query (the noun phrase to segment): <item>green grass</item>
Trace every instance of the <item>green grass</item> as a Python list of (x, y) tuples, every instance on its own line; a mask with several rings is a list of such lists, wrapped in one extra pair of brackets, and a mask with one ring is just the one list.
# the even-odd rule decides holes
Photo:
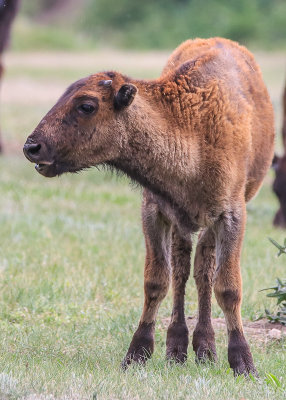
[[(285, 399), (286, 381), (285, 339), (277, 342), (250, 341), (260, 379), (256, 381), (234, 378), (227, 363), (227, 339), (225, 334), (217, 332), (217, 341), (219, 361), (217, 365), (196, 366), (190, 345), (188, 362), (183, 366), (169, 366), (165, 361), (165, 348), (166, 332), (162, 319), (171, 315), (171, 292), (160, 308), (156, 333), (156, 347), (154, 355), (145, 368), (135, 367), (124, 373), (119, 368), (139, 319), (143, 300), (144, 243), (140, 219), (140, 190), (132, 188), (127, 180), (93, 169), (77, 175), (68, 175), (49, 180), (40, 176), (21, 154), (21, 149), (9, 150), (12, 143), (21, 144), (53, 102), (4, 101), (1, 111), (7, 149), (6, 153), (0, 160), (1, 177), (0, 194), (0, 392), (1, 399), (137, 399), (205, 399), (210, 397), (215, 400), (238, 399)], [(277, 276), (285, 276), (285, 259), (276, 257), (276, 250), (268, 240), (269, 236), (282, 243), (286, 232), (273, 229), (271, 222), (278, 204), (271, 191), (272, 172), (270, 172), (260, 193), (248, 206), (248, 221), (242, 259), (242, 269), (244, 285), (243, 318), (252, 320), (262, 315), (265, 307), (271, 308), (276, 303), (258, 291), (271, 285)], [(196, 313), (197, 297), (193, 278), (187, 285), (186, 314), (192, 316)], [(19, 79), (33, 76), (27, 66), (25, 73), (15, 72)], [(43, 83), (54, 80), (54, 72), (48, 70)], [(223, 316), (214, 299), (213, 316)], [(7, 83), (16, 78), (8, 74)], [(266, 374), (273, 374), (277, 382)]]
[(90, 49), (96, 47), (94, 38), (85, 34), (84, 35), (77, 31), (70, 25), (69, 27), (58, 24), (52, 25), (46, 25), (34, 22), (22, 16), (18, 16), (13, 27), (12, 48), (17, 51), (38, 50), (69, 50)]

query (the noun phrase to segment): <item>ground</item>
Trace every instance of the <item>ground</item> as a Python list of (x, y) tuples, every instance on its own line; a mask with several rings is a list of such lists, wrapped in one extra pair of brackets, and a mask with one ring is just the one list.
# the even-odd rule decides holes
[[(234, 378), (227, 363), (226, 336), (221, 312), (214, 299), (213, 316), (215, 325), (219, 360), (217, 365), (195, 365), (193, 352), (190, 347), (187, 364), (183, 366), (168, 365), (165, 360), (166, 328), (171, 308), (171, 292), (162, 304), (158, 318), (155, 353), (145, 368), (135, 367), (124, 373), (119, 368), (140, 316), (143, 298), (143, 279), (144, 245), (140, 222), (140, 190), (130, 186), (127, 180), (93, 169), (77, 175), (68, 175), (53, 179), (46, 179), (40, 176), (22, 154), (22, 146), (27, 136), (70, 83), (81, 77), (100, 70), (116, 69), (138, 77), (156, 77), (167, 58), (168, 53), (123, 53), (106, 51), (98, 53), (9, 53), (6, 58), (7, 71), (1, 94), (1, 120), (6, 151), (0, 160), (1, 177), (0, 194), (0, 344), (0, 398), (29, 400), (114, 399), (205, 399), (210, 397), (214, 400), (245, 399), (284, 399), (286, 392), (286, 368), (285, 335), (278, 340), (267, 335), (270, 327), (256, 320), (264, 315), (264, 307), (274, 309), (276, 305), (259, 290), (273, 285), (277, 276), (284, 277), (286, 257), (277, 258), (274, 246), (268, 240), (269, 236), (280, 242), (284, 241), (285, 231), (275, 230), (271, 224), (278, 204), (271, 190), (273, 175), (270, 171), (259, 194), (248, 206), (248, 220), (242, 259), (243, 288), (244, 296), (242, 313), (255, 362), (260, 376), (258, 380)], [(270, 91), (276, 113), (277, 127), (280, 123), (280, 102), (284, 81), (286, 56), (278, 53), (270, 54), (258, 53), (257, 57)], [(197, 300), (194, 281), (191, 277), (187, 285), (186, 309), (190, 331), (192, 333), (197, 307)]]

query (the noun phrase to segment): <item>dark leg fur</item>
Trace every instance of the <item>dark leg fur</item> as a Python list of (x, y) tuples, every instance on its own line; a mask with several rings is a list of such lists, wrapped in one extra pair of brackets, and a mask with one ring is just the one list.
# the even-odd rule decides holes
[(185, 321), (184, 306), (185, 288), (190, 272), (190, 263), (191, 243), (181, 238), (174, 226), (172, 234), (172, 253), (171, 257), (172, 261), (172, 276), (173, 298), (173, 310), (170, 324), (168, 328), (166, 346), (167, 346), (166, 353), (168, 359), (178, 362), (184, 362), (187, 357), (187, 352), (189, 340), (188, 335), (188, 329)]
[[(0, 57), (0, 90), (1, 88), (1, 82), (4, 69), (1, 61), (1, 54)], [(1, 125), (0, 128), (0, 153), (1, 153), (3, 148), (2, 147), (1, 129)]]
[(240, 310), (242, 297), (242, 287), (240, 267), (240, 258), (246, 215), (245, 207), (240, 207), (232, 212), (224, 214), (221, 219), (216, 228), (217, 264), (217, 269), (214, 282), (214, 289), (217, 300), (224, 313), (226, 321), (229, 339), (228, 352), (228, 359), (231, 367), (234, 371), (234, 374), (243, 374), (247, 375), (250, 373), (257, 374), (249, 347), (244, 336)]
[(217, 359), (216, 352), (214, 331), (211, 322), (211, 306), (212, 288), (215, 265), (215, 239), (214, 234), (209, 228), (201, 233), (199, 239), (196, 250), (194, 266), (194, 276), (196, 283), (198, 294), (198, 303), (199, 307), (198, 320), (196, 327), (193, 334), (193, 348), (196, 354), (196, 361), (204, 361), (208, 359), (214, 361)]
[(138, 328), (134, 334), (127, 353), (125, 358), (122, 363), (123, 369), (126, 369), (131, 362), (135, 362), (140, 364), (144, 364), (148, 358), (150, 358), (154, 350), (154, 338), (155, 322), (148, 323), (140, 321)]
[(254, 365), (252, 356), (247, 342), (242, 331), (238, 330), (233, 330), (229, 332), (228, 360), (230, 365), (233, 369), (235, 375), (243, 375), (248, 376), (250, 372), (255, 376), (257, 376), (257, 372)]
[(274, 226), (279, 227), (285, 229), (286, 227), (286, 221), (282, 208), (280, 207), (276, 214), (274, 218), (273, 223)]
[[(3, 75), (2, 55), (8, 45), (9, 37), (12, 23), (18, 10), (19, 0), (10, 0), (5, 2), (1, 2), (0, 11), (0, 82), (1, 84), (2, 73)], [(2, 152), (1, 131), (0, 132), (0, 152)]]
[(145, 294), (143, 310), (139, 325), (134, 335), (127, 353), (122, 365), (124, 369), (133, 361), (143, 363), (150, 357), (154, 349), (154, 335), (155, 321), (158, 309), (161, 302), (166, 295), (169, 287), (171, 265), (170, 267), (170, 255), (171, 227), (159, 211), (156, 203), (152, 201), (152, 196), (149, 197), (148, 192), (145, 190), (142, 211), (143, 229), (145, 237), (146, 247), (146, 255), (144, 275), (144, 294)]

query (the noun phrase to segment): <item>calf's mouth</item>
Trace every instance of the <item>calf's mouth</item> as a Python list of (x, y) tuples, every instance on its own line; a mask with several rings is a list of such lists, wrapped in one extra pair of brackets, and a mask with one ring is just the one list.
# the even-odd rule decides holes
[(46, 177), (53, 177), (57, 175), (58, 175), (56, 166), (54, 162), (47, 162), (43, 161), (39, 163), (37, 163), (35, 164), (35, 168), (38, 173)]

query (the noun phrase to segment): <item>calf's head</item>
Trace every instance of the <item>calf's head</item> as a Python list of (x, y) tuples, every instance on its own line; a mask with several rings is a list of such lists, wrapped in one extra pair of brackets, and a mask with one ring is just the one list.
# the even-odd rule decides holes
[(47, 177), (52, 177), (67, 172), (74, 172), (112, 160), (118, 157), (126, 139), (126, 125), (128, 118), (128, 108), (133, 101), (137, 91), (136, 87), (119, 74), (111, 72), (107, 73), (96, 74), (73, 83), (65, 92), (55, 105), (41, 121), (34, 131), (28, 138), (23, 149), (24, 153), (28, 160), (36, 164), (36, 170), (41, 174)]

